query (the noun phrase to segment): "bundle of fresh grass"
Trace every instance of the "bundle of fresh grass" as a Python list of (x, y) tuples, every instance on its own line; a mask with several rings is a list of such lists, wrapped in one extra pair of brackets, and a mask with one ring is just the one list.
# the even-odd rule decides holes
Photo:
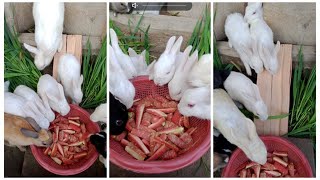
[(294, 137), (305, 137), (313, 139), (315, 142), (316, 134), (316, 69), (315, 65), (311, 70), (304, 70), (302, 46), (299, 51), (298, 58), (298, 64), (294, 70), (292, 85), (292, 98), (293, 102), (290, 115), (289, 126), (289, 131), (288, 135)]
[(90, 108), (94, 108), (98, 106), (102, 103), (106, 102), (107, 81), (106, 83), (107, 78), (106, 74), (107, 70), (106, 61), (106, 36), (103, 40), (100, 51), (96, 57), (92, 56), (91, 50), (91, 46), (90, 41), (87, 41), (87, 44), (86, 44), (88, 51), (85, 52), (83, 56), (83, 60), (82, 71), (84, 79), (82, 86), (83, 95), (83, 99), (81, 104), (80, 105), (81, 107), (89, 109)]
[(10, 85), (9, 90), (12, 91), (19, 85), (25, 85), (31, 88), (36, 91), (38, 81), (41, 75), (41, 73), (36, 67), (33, 62), (33, 58), (28, 51), (24, 49), (18, 39), (18, 35), (16, 31), (11, 32), (7, 24), (6, 20), (4, 20), (4, 77), (5, 81), (10, 80)]

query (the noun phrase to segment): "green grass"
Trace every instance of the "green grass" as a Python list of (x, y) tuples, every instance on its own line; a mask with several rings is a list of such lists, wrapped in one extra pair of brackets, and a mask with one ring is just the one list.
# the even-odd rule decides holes
[(104, 37), (102, 43), (101, 48), (97, 56), (97, 57), (92, 56), (91, 49), (91, 45), (89, 39), (86, 44), (88, 51), (84, 53), (83, 58), (82, 72), (83, 74), (84, 80), (82, 86), (83, 96), (83, 100), (80, 106), (87, 109), (92, 108), (94, 108), (101, 104), (106, 102), (106, 93), (107, 89), (106, 76), (106, 37)]
[(145, 30), (140, 27), (144, 16), (142, 14), (139, 19), (138, 23), (134, 26), (133, 30), (132, 31), (133, 23), (130, 17), (129, 21), (128, 19), (128, 24), (129, 34), (125, 34), (119, 27), (115, 25), (114, 21), (110, 20), (109, 23), (109, 27), (113, 29), (116, 33), (118, 37), (119, 41), (119, 45), (123, 52), (127, 54), (128, 54), (128, 48), (130, 47), (135, 50), (138, 54), (142, 52), (145, 48), (146, 52), (146, 56), (145, 59), (148, 65), (152, 59), (156, 58), (151, 56), (150, 55), (149, 53), (151, 46), (149, 39), (149, 34), (150, 24)]
[(303, 62), (304, 56), (303, 57), (302, 47), (300, 47), (298, 58), (298, 66), (294, 69), (292, 85), (292, 101), (293, 101), (289, 123), (289, 131), (288, 136), (295, 137), (305, 137), (313, 139), (315, 142), (316, 132), (316, 69), (315, 65), (311, 70), (304, 70), (304, 66)]
[(27, 50), (23, 48), (18, 38), (18, 34), (15, 30), (11, 31), (7, 24), (4, 18), (4, 77), (5, 81), (9, 80), (10, 84), (9, 91), (13, 91), (18, 85), (25, 85), (36, 91), (37, 89), (37, 84), (40, 77), (41, 73), (36, 67), (33, 62), (33, 58)]
[(204, 54), (209, 54), (211, 51), (211, 14), (208, 6), (206, 6), (205, 11), (201, 19), (198, 20), (190, 38), (188, 41), (188, 45), (192, 45), (193, 48), (192, 49), (191, 53), (193, 53), (197, 48), (199, 57), (200, 57)]

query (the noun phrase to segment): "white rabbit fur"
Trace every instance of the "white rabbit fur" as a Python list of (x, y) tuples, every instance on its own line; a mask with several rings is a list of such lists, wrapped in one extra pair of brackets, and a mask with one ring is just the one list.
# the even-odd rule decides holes
[(64, 91), (62, 85), (56, 81), (53, 77), (47, 74), (40, 76), (37, 86), (37, 92), (42, 99), (44, 103), (46, 106), (50, 106), (53, 110), (59, 113), (63, 116), (64, 116), (69, 113), (70, 109), (70, 107), (64, 95)]
[(196, 87), (210, 86), (212, 80), (211, 76), (212, 66), (211, 64), (213, 60), (211, 59), (213, 58), (211, 54), (204, 54), (204, 55), (200, 57), (200, 58), (193, 66), (188, 76), (188, 82), (191, 86)]
[(189, 89), (191, 87), (190, 86), (187, 82), (187, 78), (190, 71), (196, 61), (197, 61), (198, 57), (198, 53), (197, 49), (189, 58), (189, 55), (192, 49), (192, 46), (188, 46), (185, 50), (183, 54), (183, 57), (179, 60), (181, 61), (176, 69), (175, 73), (172, 79), (169, 83), (168, 85), (169, 93), (170, 97), (175, 100), (178, 101), (180, 100), (185, 90)]
[(83, 96), (81, 86), (83, 82), (83, 75), (81, 75), (81, 65), (74, 55), (70, 54), (64, 54), (64, 55), (60, 57), (58, 65), (58, 76), (57, 81), (61, 83), (64, 89), (65, 96), (71, 98), (74, 104), (78, 104), (81, 103)]
[(227, 38), (228, 36), (228, 41), (230, 48), (234, 48), (237, 52), (239, 54), (240, 58), (244, 65), (246, 70), (247, 74), (251, 76), (252, 74), (250, 67), (254, 69), (256, 73), (258, 73), (262, 72), (263, 68), (263, 64), (261, 58), (260, 60), (259, 54), (255, 51), (254, 47), (255, 41), (251, 37), (249, 28), (248, 23), (246, 23), (241, 13), (234, 13), (229, 15), (228, 16), (225, 22), (225, 31)]
[(153, 73), (154, 83), (160, 86), (162, 86), (168, 83), (173, 78), (175, 70), (178, 65), (180, 60), (178, 56), (183, 39), (181, 35), (175, 42), (176, 38), (177, 37), (173, 36), (168, 40), (165, 51), (160, 55), (159, 59), (155, 62), (153, 70)]
[(127, 78), (127, 79), (131, 79), (136, 76), (137, 76), (137, 72), (131, 59), (128, 55), (124, 54), (119, 46), (118, 38), (114, 30), (112, 29), (110, 29), (110, 35), (111, 45), (113, 49), (115, 57), (116, 57), (118, 62)]
[(105, 103), (101, 104), (97, 107), (96, 108), (94, 112), (90, 115), (90, 119), (95, 122), (101, 121), (102, 122), (106, 122), (107, 120), (107, 105), (108, 104)]
[(9, 92), (10, 81), (5, 81), (4, 84), (4, 92)]
[(55, 115), (53, 111), (51, 110), (50, 106), (46, 106), (40, 98), (38, 94), (30, 88), (24, 85), (18, 85), (14, 91), (14, 94), (18, 95), (24, 98), (29, 101), (33, 102), (42, 114), (51, 122), (55, 119)]
[(109, 78), (109, 90), (115, 97), (117, 99), (129, 109), (133, 104), (135, 93), (135, 89), (132, 83), (128, 80), (123, 71), (118, 63), (119, 62), (116, 57), (114, 51), (114, 50), (109, 44), (109, 57), (110, 55), (109, 73), (110, 77)]
[(186, 90), (183, 95), (178, 105), (178, 108), (181, 114), (185, 116), (193, 116), (201, 119), (205, 119), (210, 120), (211, 118), (211, 92), (209, 86), (205, 86), (207, 87), (199, 87)]
[(267, 160), (267, 152), (266, 148), (264, 144), (259, 137), (256, 131), (254, 123), (243, 115), (234, 103), (230, 97), (224, 90), (220, 89), (213, 89), (213, 101), (214, 99), (213, 107), (214, 127), (218, 129), (229, 142), (237, 146), (244, 151), (244, 152), (249, 159), (260, 164), (265, 164)]
[(246, 108), (257, 116), (262, 120), (267, 120), (268, 116), (268, 110), (266, 105), (262, 99), (257, 85), (253, 83), (250, 79), (241, 73), (240, 73), (232, 71), (228, 77), (225, 81), (224, 83), (224, 87), (232, 99), (237, 101), (244, 105)]
[(49, 125), (49, 120), (43, 115), (32, 101), (28, 101), (28, 100), (20, 96), (10, 92), (5, 92), (4, 95), (4, 112), (10, 114), (18, 116), (25, 117), (23, 118), (29, 117), (33, 118), (41, 128), (48, 129)]
[(24, 47), (29, 51), (35, 54), (34, 62), (36, 66), (39, 70), (42, 70), (51, 63), (53, 57), (57, 50), (60, 51), (62, 48), (62, 38), (64, 15), (64, 3), (54, 2), (34, 2), (33, 7), (33, 15), (35, 23), (35, 39), (37, 48), (24, 43)]
[(146, 50), (142, 51), (141, 54), (137, 54), (132, 48), (129, 48), (128, 51), (130, 57), (132, 61), (137, 72), (136, 76), (143, 75), (147, 75), (147, 64), (145, 60), (146, 52)]
[(264, 20), (263, 17), (263, 12), (262, 3), (250, 3), (246, 8), (245, 17), (244, 17), (246, 21), (250, 24), (250, 30), (251, 36), (256, 42), (255, 44), (255, 48), (259, 54), (260, 57), (266, 70), (267, 70), (273, 75), (277, 73), (279, 67), (278, 62), (277, 55), (280, 49), (280, 43), (278, 40), (276, 46), (274, 45), (273, 38), (273, 33), (271, 29)]

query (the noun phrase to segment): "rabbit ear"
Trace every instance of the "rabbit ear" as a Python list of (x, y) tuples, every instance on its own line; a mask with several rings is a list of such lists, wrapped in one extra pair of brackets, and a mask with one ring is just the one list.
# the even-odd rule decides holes
[(49, 99), (54, 102), (57, 103), (58, 102), (58, 98), (49, 93), (45, 93), (48, 98)]
[(39, 54), (39, 50), (35, 47), (29, 45), (25, 43), (24, 42), (24, 47), (30, 52), (34, 54)]
[(280, 50), (280, 41), (277, 41), (277, 43), (274, 49), (274, 53), (276, 57), (277, 55)]
[(20, 130), (23, 135), (27, 137), (30, 137), (36, 139), (40, 136), (39, 135), (37, 132), (29, 130), (25, 128), (21, 128)]
[(170, 52), (171, 54), (175, 54), (175, 55), (179, 52), (180, 52), (181, 45), (183, 40), (183, 38), (181, 35), (176, 42), (174, 44)]
[(192, 49), (192, 47), (190, 44), (185, 50), (183, 53), (185, 57), (186, 56), (188, 58), (190, 53)]
[(62, 98), (66, 98), (64, 96), (64, 91), (63, 86), (59, 83), (58, 82), (58, 87), (60, 94)]
[(256, 137), (257, 136), (256, 129), (255, 125), (251, 119), (245, 118), (247, 127), (248, 127), (249, 138), (252, 140), (254, 140)]
[(109, 32), (110, 32), (111, 45), (112, 45), (114, 51), (123, 53), (119, 46), (118, 42), (118, 38), (115, 31), (111, 28)]
[(168, 53), (169, 53), (173, 46), (176, 39), (176, 38), (177, 37), (173, 36), (168, 40), (165, 51), (163, 52), (167, 54)]
[(34, 119), (30, 117), (26, 117), (25, 119), (38, 133), (41, 129), (41, 128)]
[(80, 75), (80, 78), (78, 84), (79, 82), (80, 88), (83, 82), (83, 75)]
[(128, 53), (130, 57), (135, 57), (139, 55), (133, 50), (135, 49), (129, 48), (128, 51)]
[(144, 60), (146, 57), (146, 50), (143, 50), (140, 55), (141, 56), (142, 56)]
[(196, 62), (197, 62), (198, 58), (198, 50), (195, 50), (192, 55), (188, 58), (188, 60), (185, 65), (184, 69), (185, 69), (188, 73)]
[(256, 84), (252, 84), (252, 88), (253, 88), (255, 94), (256, 100), (260, 100), (261, 98), (259, 89), (257, 85)]
[(245, 67), (247, 73), (250, 77), (252, 75), (250, 66), (248, 61), (252, 55), (251, 51), (247, 48), (246, 48), (241, 42), (238, 50), (240, 53), (239, 52), (240, 56), (240, 57)]

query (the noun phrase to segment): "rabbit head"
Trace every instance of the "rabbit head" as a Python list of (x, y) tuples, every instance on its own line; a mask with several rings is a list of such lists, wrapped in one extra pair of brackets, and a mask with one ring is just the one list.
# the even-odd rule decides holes
[[(237, 129), (232, 128), (230, 133), (232, 137), (232, 139), (236, 140), (237, 142), (238, 147), (242, 149), (249, 159), (260, 164), (265, 164), (267, 160), (267, 152), (266, 148), (264, 144), (257, 134), (255, 124), (250, 119), (246, 118), (244, 122), (247, 127), (248, 132), (240, 131)], [(238, 134), (240, 133), (245, 133), (243, 134)]]
[(201, 87), (210, 85), (212, 80), (211, 75), (212, 67), (211, 62), (212, 64), (212, 55), (210, 54), (205, 54), (200, 57), (200, 58), (193, 66), (188, 76), (187, 82), (192, 86), (195, 87)]
[(52, 108), (53, 109), (59, 113), (63, 116), (67, 115), (69, 113), (70, 109), (70, 107), (65, 97), (63, 88), (61, 84), (59, 83), (58, 82), (59, 97), (57, 97), (53, 95), (50, 93), (46, 93), (46, 95), (50, 101), (52, 101), (52, 103), (50, 103), (50, 105)]
[(34, 60), (35, 66), (36, 64), (37, 69), (42, 70), (48, 65), (47, 62), (51, 62), (51, 61), (53, 57), (54, 56), (47, 56), (41, 51), (35, 47), (29, 45), (25, 43), (24, 42), (24, 47), (30, 52), (34, 54), (35, 54)]
[(246, 7), (244, 19), (246, 19), (244, 20), (251, 24), (252, 23), (256, 20), (259, 19), (263, 19), (263, 12), (262, 3), (260, 2), (256, 2), (258, 3), (251, 3)]
[(109, 108), (110, 116), (109, 120), (110, 128), (110, 133), (113, 135), (117, 135), (123, 132), (125, 129), (126, 124), (128, 120), (128, 110), (127, 110), (125, 105), (124, 105), (111, 93), (109, 93), (110, 104)]
[(197, 88), (189, 89), (184, 92), (182, 97), (178, 105), (178, 108), (181, 114), (185, 116), (194, 116), (201, 119), (211, 119), (210, 102), (210, 95), (211, 95), (209, 87), (199, 87)]
[(49, 130), (41, 129), (41, 128), (33, 118), (28, 117), (24, 119), (32, 126), (35, 131), (30, 130), (25, 128), (21, 128), (21, 130), (20, 130), (23, 135), (27, 137), (31, 137), (34, 138), (33, 144), (37, 146), (44, 147), (49, 147), (52, 143), (53, 141), (51, 132)]
[(107, 116), (107, 105), (108, 104), (105, 103), (101, 104), (97, 107), (96, 108), (94, 112), (90, 115), (90, 119), (95, 122), (102, 121), (102, 122), (106, 122)]
[(175, 100), (178, 101), (181, 99), (183, 92), (189, 88), (189, 86), (187, 82), (187, 78), (188, 74), (196, 61), (197, 61), (198, 57), (198, 53), (197, 49), (189, 58), (189, 55), (192, 49), (192, 46), (188, 46), (185, 50), (184, 52), (180, 63), (176, 69), (175, 73), (172, 79), (169, 83), (168, 86), (170, 97)]
[(132, 48), (129, 48), (128, 51), (130, 57), (134, 65), (136, 70), (137, 70), (137, 75), (143, 75), (147, 74), (147, 64), (145, 60), (146, 54), (146, 50), (142, 51), (141, 54), (137, 54)]
[(154, 65), (154, 83), (160, 86), (167, 84), (173, 77), (175, 72), (176, 66), (175, 67), (176, 61), (180, 61), (176, 58), (178, 53), (179, 51), (180, 53), (180, 49), (183, 39), (181, 35), (175, 43), (176, 37), (174, 36), (168, 40), (166, 48), (157, 61)]
[(73, 94), (73, 98), (72, 96), (73, 101), (77, 104), (80, 104), (82, 100), (83, 96), (82, 89), (81, 91), (81, 86), (83, 82), (83, 75), (81, 75), (79, 79), (73, 79), (72, 82), (73, 89), (72, 87)]

